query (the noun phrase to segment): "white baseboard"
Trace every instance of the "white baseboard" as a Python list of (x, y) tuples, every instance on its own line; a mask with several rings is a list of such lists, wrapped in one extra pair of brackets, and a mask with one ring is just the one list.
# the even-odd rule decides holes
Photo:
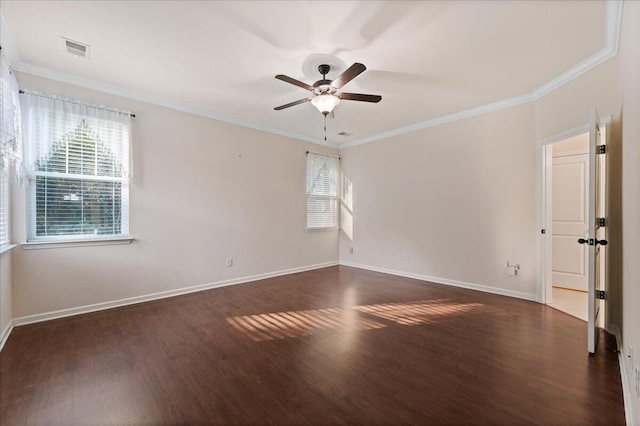
[(625, 413), (626, 423), (629, 426), (637, 425), (634, 422), (634, 414), (632, 396), (632, 387), (627, 373), (626, 358), (619, 329), (614, 325), (610, 325), (607, 330), (607, 331), (615, 336), (618, 352), (618, 356), (621, 378)]
[(14, 321), (12, 320), (11, 319), (0, 335), (0, 350), (1, 352), (10, 334), (14, 327)]
[(477, 284), (459, 281), (443, 278), (390, 269), (377, 267), (349, 262), (340, 261), (340, 265), (348, 266), (383, 273), (410, 278), (451, 286), (474, 290), (532, 301), (537, 301), (537, 295), (533, 294), (504, 289)]
[(43, 313), (14, 318), (11, 326), (19, 326), (72, 316), (140, 303), (161, 299), (227, 286), (239, 284), (296, 273), (338, 265), (337, 261), (311, 265), (238, 278), (204, 284), (133, 297), (83, 306)]

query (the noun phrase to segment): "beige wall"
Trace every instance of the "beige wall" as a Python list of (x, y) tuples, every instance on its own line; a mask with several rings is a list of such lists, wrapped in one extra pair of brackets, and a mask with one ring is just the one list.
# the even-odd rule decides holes
[[(13, 287), (14, 316), (19, 317), (225, 280), (338, 261), (338, 231), (306, 232), (305, 155), (307, 150), (336, 152), (326, 148), (213, 120), (19, 73), (17, 77), (22, 88), (134, 111), (136, 117), (133, 121), (133, 181), (130, 191), (130, 231), (135, 240), (131, 245), (25, 250), (18, 248), (13, 251)], [(25, 242), (24, 192), (16, 191), (14, 195), (13, 233), (15, 242)], [(224, 267), (228, 256), (234, 259), (233, 268)]]
[[(344, 175), (353, 182), (353, 242), (342, 232), (340, 240), (340, 261), (496, 288), (525, 294), (534, 297), (537, 291), (536, 212), (536, 151), (533, 104), (528, 104), (347, 149), (341, 153)], [(521, 265), (519, 276), (506, 276), (505, 261)], [(349, 253), (349, 247), (354, 247), (354, 254)], [(402, 258), (406, 252), (408, 260)]]
[(583, 154), (589, 154), (589, 132), (573, 136), (569, 138), (556, 143), (552, 144), (552, 153), (553, 157), (560, 156)]
[[(640, 214), (640, 27), (640, 2), (626, 1), (624, 7), (620, 51), (619, 55), (620, 67), (620, 87), (623, 99), (621, 124), (622, 148), (622, 218), (624, 229), (623, 235), (622, 328), (623, 353), (626, 365), (627, 382), (630, 386), (631, 406), (634, 424), (640, 424), (640, 397), (635, 390), (634, 368), (640, 367)], [(634, 359), (629, 358), (629, 344), (634, 346)]]

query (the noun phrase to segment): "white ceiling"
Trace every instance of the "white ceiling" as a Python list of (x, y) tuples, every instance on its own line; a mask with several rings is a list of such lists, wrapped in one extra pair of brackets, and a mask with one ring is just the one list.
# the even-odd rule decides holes
[[(320, 77), (315, 67), (326, 60), (335, 67), (329, 75), (332, 79), (354, 62), (364, 63), (368, 69), (342, 89), (348, 92), (377, 94), (383, 97), (379, 104), (343, 101), (335, 110), (336, 118), (328, 122), (328, 141), (338, 144), (373, 138), (380, 134), (507, 99), (529, 94), (607, 47), (606, 3), (602, 1), (417, 1), (401, 2), (345, 1), (283, 2), (261, 1), (234, 2), (216, 1), (2, 1), (1, 10), (22, 59), (16, 70), (45, 69), (212, 112), (213, 116), (309, 140), (323, 140), (322, 115), (309, 103), (274, 112), (273, 107), (306, 97), (308, 92), (273, 78), (281, 73), (311, 84)], [(63, 50), (61, 36), (91, 45), (91, 59), (76, 58)], [(338, 132), (349, 132), (351, 136), (338, 136)]]

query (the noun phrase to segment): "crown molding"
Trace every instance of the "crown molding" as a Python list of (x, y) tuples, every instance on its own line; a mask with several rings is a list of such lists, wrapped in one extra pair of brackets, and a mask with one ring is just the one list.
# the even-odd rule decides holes
[(22, 62), (11, 64), (14, 70), (78, 86), (140, 101), (257, 130), (340, 150), (425, 129), (535, 101), (564, 85), (581, 75), (617, 55), (619, 44), (623, 4), (623, 0), (606, 0), (605, 11), (605, 47), (583, 61), (529, 93), (447, 115), (340, 144), (320, 140), (224, 115), (208, 109), (193, 106), (153, 96), (140, 92), (106, 84)]
[(141, 92), (100, 82), (23, 62), (12, 64), (11, 68), (16, 71), (49, 79), (77, 86), (139, 101), (171, 109), (228, 123), (252, 129), (282, 136), (331, 148), (337, 149), (338, 145), (336, 144), (281, 130), (244, 120), (221, 114), (205, 108), (197, 107), (167, 99), (154, 96)]
[(413, 132), (431, 127), (437, 126), (468, 118), (494, 111), (500, 110), (527, 103), (534, 100), (530, 94), (520, 96), (473, 108), (458, 112), (400, 128), (359, 139), (346, 143), (340, 145), (339, 149), (344, 149), (380, 140)]

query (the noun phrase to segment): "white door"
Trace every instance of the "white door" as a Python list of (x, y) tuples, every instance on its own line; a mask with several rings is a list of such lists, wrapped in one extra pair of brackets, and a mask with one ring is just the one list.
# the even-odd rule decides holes
[(589, 354), (595, 354), (599, 333), (598, 324), (601, 306), (604, 301), (599, 298), (600, 291), (604, 291), (606, 283), (605, 276), (604, 252), (607, 242), (605, 238), (606, 227), (601, 224), (599, 219), (602, 218), (606, 224), (607, 207), (603, 191), (606, 186), (606, 174), (604, 173), (605, 153), (601, 153), (601, 147), (604, 147), (604, 140), (597, 112), (594, 108), (592, 113), (590, 127), (589, 174), (589, 238), (579, 240), (579, 244), (586, 244), (588, 248), (588, 285), (589, 289), (588, 324), (588, 350)]
[(587, 266), (588, 260), (588, 251), (586, 246), (575, 244), (579, 238), (586, 238), (588, 232), (589, 166), (589, 153), (581, 154), (554, 156), (552, 162), (553, 166), (552, 175), (552, 286), (559, 287), (588, 292)]

